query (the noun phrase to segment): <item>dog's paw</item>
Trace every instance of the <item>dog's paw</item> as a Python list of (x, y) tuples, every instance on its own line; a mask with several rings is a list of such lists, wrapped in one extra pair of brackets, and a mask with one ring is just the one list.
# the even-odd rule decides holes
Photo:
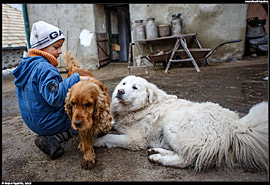
[(99, 138), (95, 138), (92, 142), (92, 146), (95, 147), (102, 147), (106, 146), (106, 139), (108, 136), (108, 134), (104, 136)]
[(95, 138), (92, 142), (92, 146), (95, 147), (101, 147), (102, 145), (100, 141), (102, 139), (98, 138)]
[(152, 149), (148, 149), (147, 151), (148, 155), (149, 156), (153, 154), (158, 154), (159, 152), (153, 148)]
[(154, 154), (169, 155), (173, 155), (176, 153), (173, 151), (161, 148), (152, 148), (147, 150), (148, 154), (148, 156)]
[(152, 154), (148, 156), (149, 161), (155, 163), (161, 164), (161, 160), (160, 162), (161, 158), (161, 154)]
[(94, 167), (95, 163), (95, 160), (83, 160), (83, 161), (81, 165), (83, 169), (88, 170), (89, 170)]

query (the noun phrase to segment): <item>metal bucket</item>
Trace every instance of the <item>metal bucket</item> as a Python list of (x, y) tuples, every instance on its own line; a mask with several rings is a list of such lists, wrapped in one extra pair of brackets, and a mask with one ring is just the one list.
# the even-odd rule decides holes
[(180, 35), (182, 32), (182, 25), (183, 19), (179, 16), (181, 16), (181, 13), (177, 13), (172, 15), (171, 27), (171, 31), (172, 35)]
[(158, 25), (158, 32), (160, 37), (163, 37), (171, 35), (170, 34), (170, 25), (168, 24), (164, 25)]
[(148, 18), (147, 20), (147, 24), (145, 25), (146, 33), (146, 37), (147, 39), (151, 39), (158, 38), (158, 33), (157, 26), (155, 22), (155, 18)]
[(134, 38), (136, 39), (134, 39), (135, 41), (144, 40), (145, 38), (145, 26), (143, 24), (143, 20), (137, 20), (135, 21), (136, 25), (134, 27), (134, 35), (135, 33)]

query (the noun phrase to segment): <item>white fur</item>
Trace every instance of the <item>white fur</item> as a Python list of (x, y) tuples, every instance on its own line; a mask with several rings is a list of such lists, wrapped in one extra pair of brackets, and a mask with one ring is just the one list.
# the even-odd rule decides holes
[[(128, 76), (121, 81), (116, 87), (112, 95), (111, 110), (115, 129), (122, 135), (108, 134), (94, 141), (93, 145), (97, 147), (105, 146), (109, 147), (120, 147), (132, 150), (149, 149), (149, 160), (167, 166), (172, 166), (182, 168), (189, 166), (194, 166), (197, 172), (208, 167), (231, 167), (238, 163), (246, 167), (261, 169), (268, 169), (268, 102), (261, 103), (251, 108), (249, 114), (240, 119), (238, 114), (215, 103), (207, 102), (199, 103), (177, 98), (176, 96), (167, 94), (156, 86), (139, 77), (132, 76)], [(121, 98), (116, 97), (119, 89), (123, 91)]]

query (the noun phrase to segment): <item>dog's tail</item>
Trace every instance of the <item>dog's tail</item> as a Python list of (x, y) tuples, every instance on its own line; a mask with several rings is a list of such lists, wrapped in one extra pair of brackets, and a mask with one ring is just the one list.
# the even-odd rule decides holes
[(65, 62), (66, 64), (66, 68), (68, 72), (71, 72), (76, 70), (77, 69), (82, 69), (82, 66), (81, 66), (79, 61), (76, 61), (75, 57), (74, 57), (70, 54), (70, 50), (67, 50), (64, 55)]
[(236, 160), (241, 166), (251, 168), (261, 169), (265, 169), (268, 171), (268, 130), (268, 102), (262, 102), (252, 107), (247, 115), (240, 119), (236, 125), (235, 123), (235, 129), (232, 146), (234, 155)]

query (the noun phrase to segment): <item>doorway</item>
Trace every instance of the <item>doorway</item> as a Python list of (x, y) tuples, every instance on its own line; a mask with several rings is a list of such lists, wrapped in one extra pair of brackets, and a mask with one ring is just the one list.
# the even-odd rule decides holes
[(128, 60), (128, 56), (129, 44), (131, 40), (130, 18), (129, 13), (129, 5), (127, 4), (106, 4), (104, 5), (105, 11), (106, 23), (109, 36), (109, 39), (111, 51), (111, 61), (127, 62)]

